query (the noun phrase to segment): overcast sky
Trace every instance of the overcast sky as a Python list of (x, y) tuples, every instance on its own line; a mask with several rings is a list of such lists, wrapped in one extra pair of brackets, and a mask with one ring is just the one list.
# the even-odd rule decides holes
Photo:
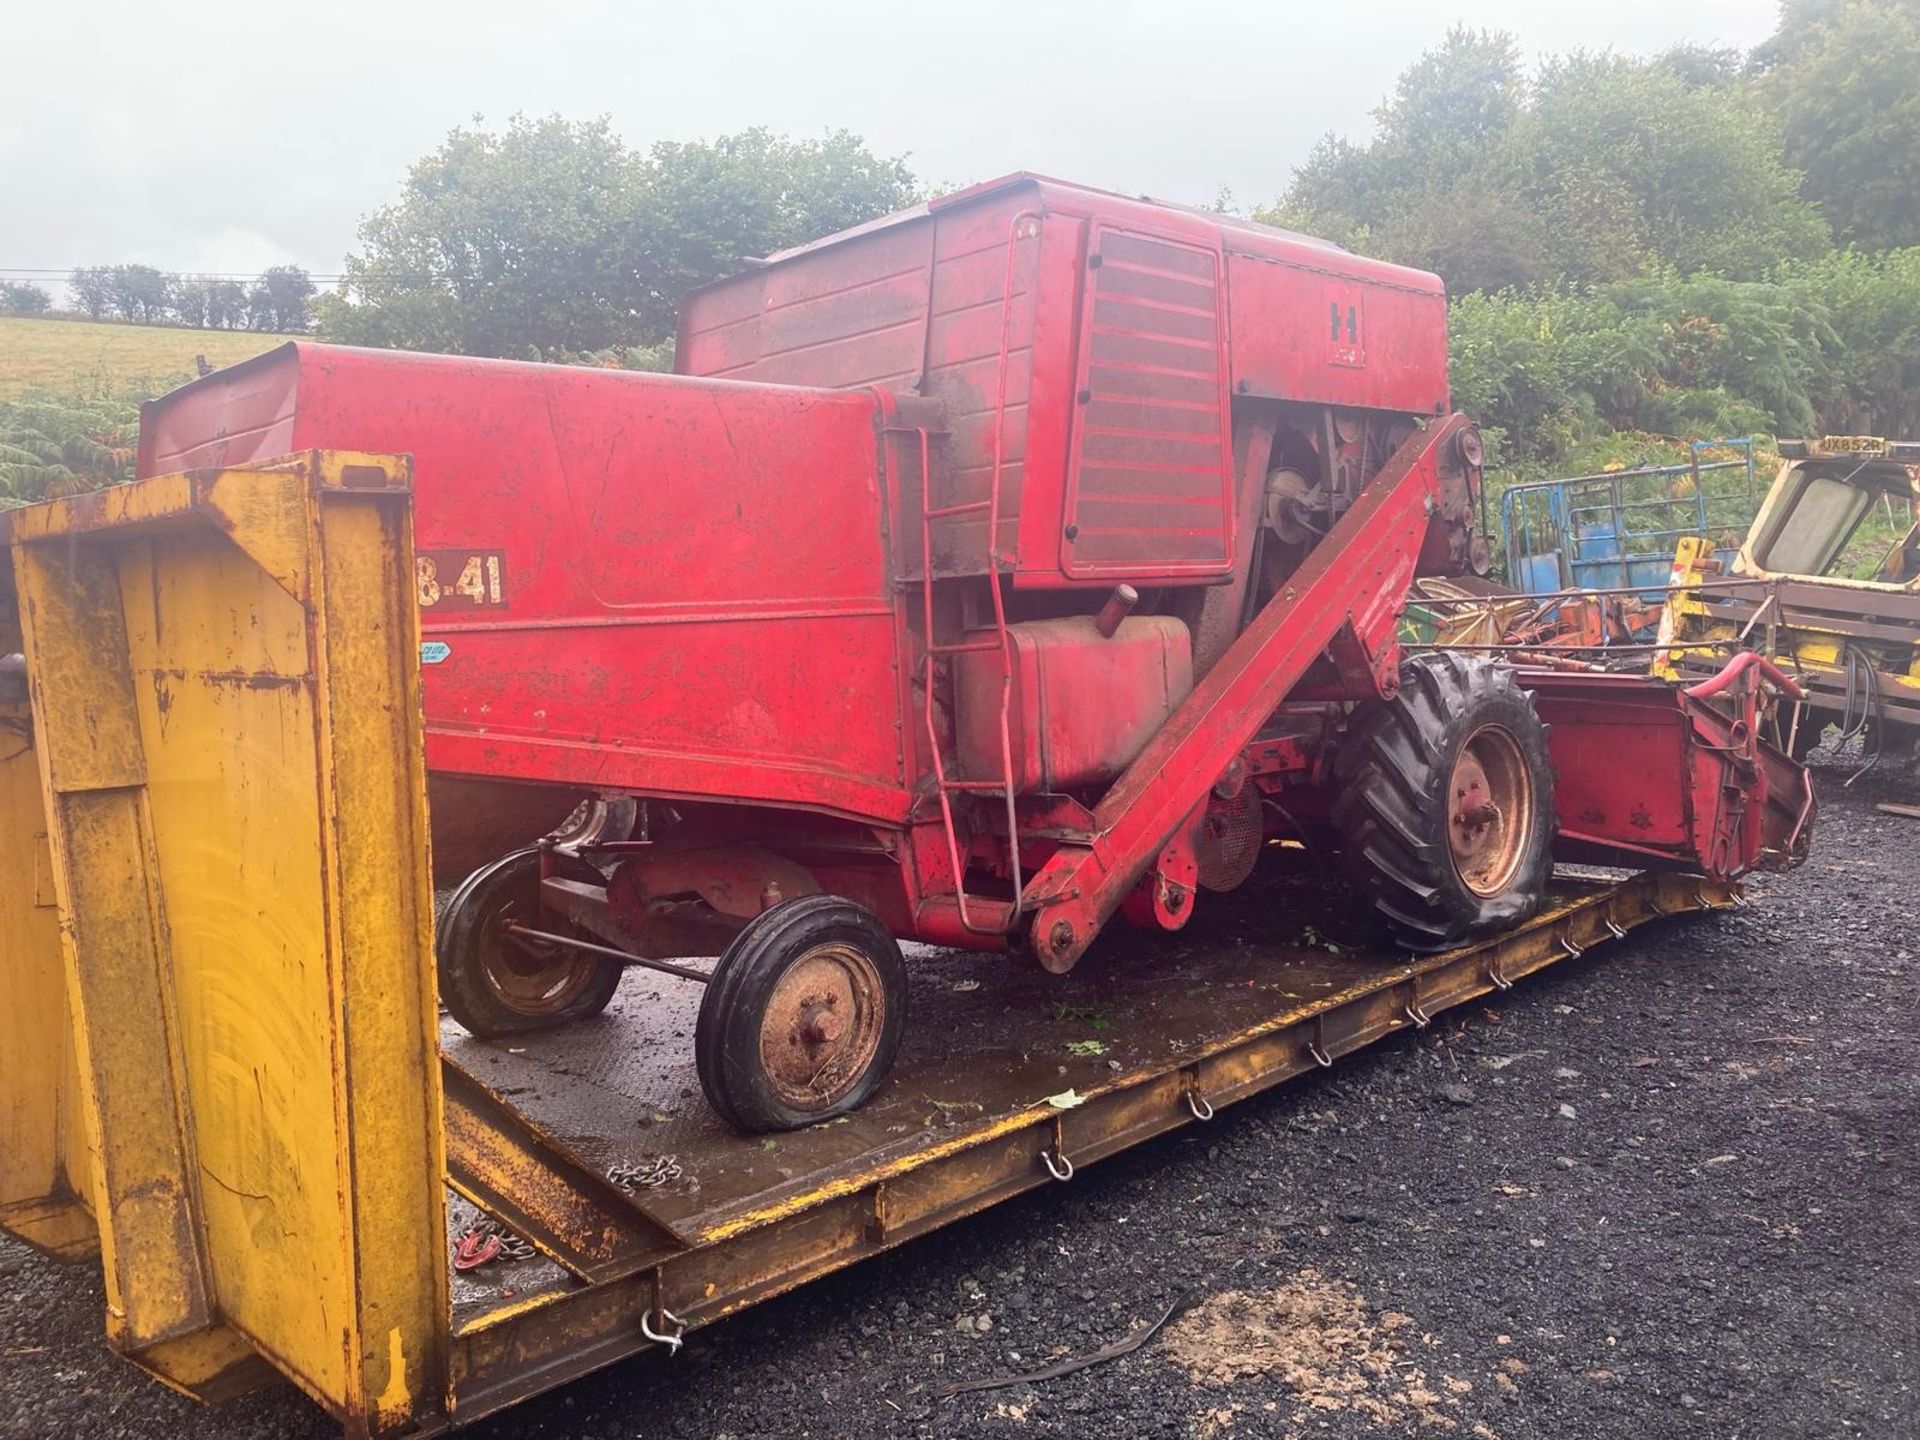
[(1329, 129), (1359, 138), (1397, 73), (1457, 21), (1514, 32), (1530, 58), (1578, 47), (1644, 54), (1683, 40), (1751, 47), (1774, 28), (1771, 0), (1440, 0), (1218, 0), (1213, 4), (975, 0), (973, 4), (802, 0), (601, 0), (327, 0), (186, 0), (7, 0), (0, 21), (0, 269), (141, 261), (177, 270), (253, 272), (280, 261), (336, 272), (363, 215), (394, 197), (407, 165), (476, 113), (498, 122), (515, 112), (609, 115), (630, 144), (707, 137), (756, 124), (800, 136), (846, 127), (930, 181), (963, 183), (1026, 168), (1126, 191), (1204, 203), (1225, 184), (1243, 205), (1273, 199), (1318, 136)]

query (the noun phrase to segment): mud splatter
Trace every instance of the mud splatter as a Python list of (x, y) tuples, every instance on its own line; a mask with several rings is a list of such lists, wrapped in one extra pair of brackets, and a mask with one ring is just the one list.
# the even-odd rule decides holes
[[(1471, 1391), (1471, 1384), (1446, 1376), (1430, 1381), (1426, 1371), (1409, 1359), (1405, 1337), (1413, 1331), (1410, 1316), (1390, 1311), (1375, 1315), (1357, 1288), (1308, 1269), (1276, 1287), (1258, 1292), (1232, 1290), (1215, 1295), (1166, 1331), (1166, 1349), (1198, 1386), (1223, 1389), (1245, 1379), (1276, 1378), (1286, 1385), (1303, 1410), (1354, 1412), (1382, 1425), (1412, 1422), (1449, 1431), (1461, 1428), (1453, 1410), (1456, 1396)], [(1208, 1411), (1217, 1432), (1221, 1411)]]

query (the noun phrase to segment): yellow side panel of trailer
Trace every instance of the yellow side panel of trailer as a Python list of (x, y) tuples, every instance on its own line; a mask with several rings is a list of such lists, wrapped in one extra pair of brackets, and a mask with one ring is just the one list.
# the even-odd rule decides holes
[[(147, 772), (145, 790), (170, 951), (172, 993), (203, 1225), (210, 1236), (246, 1236), (247, 1244), (209, 1246), (210, 1277), (223, 1314), (319, 1393), (340, 1388), (346, 1359), (336, 1339), (345, 1321), (340, 1255), (320, 1239), (342, 1232), (348, 1171), (334, 1144), (333, 1024), (320, 1023), (332, 1006), (322, 876), (308, 827), (288, 820), (312, 808), (321, 783), (312, 739), (315, 703), (301, 607), (225, 536), (209, 530), (128, 548), (119, 573)], [(313, 1303), (287, 1305), (283, 1265), (302, 1277)]]
[[(0, 1224), (47, 1250), (72, 1258), (97, 1249), (97, 1232), (87, 1209), (91, 1171), (68, 1005), (50, 847), (28, 705), (0, 700)], [(0, 621), (0, 653), (18, 652), (18, 632)]]
[(37, 812), (65, 936), (63, 969), (31, 945), (0, 960), (0, 985), (42, 1015), (72, 1013), (22, 1049), (31, 1081), (8, 1089), (0, 1171), (11, 1193), (59, 1192), (65, 1073), (93, 1147), (88, 1159), (113, 1344), (166, 1381), (209, 1397), (249, 1383), (266, 1360), (362, 1435), (390, 1434), (444, 1408), (446, 1298), (440, 1093), (433, 975), (406, 461), (315, 453), (246, 469), (170, 476), (16, 512), (7, 519), (33, 700), (29, 738), (38, 773), (32, 788), (0, 758), (0, 866), (20, 874)]

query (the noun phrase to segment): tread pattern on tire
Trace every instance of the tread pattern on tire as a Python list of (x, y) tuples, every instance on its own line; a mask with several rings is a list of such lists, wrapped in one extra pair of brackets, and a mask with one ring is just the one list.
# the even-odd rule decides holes
[[(905, 963), (896, 941), (874, 914), (852, 901), (825, 893), (798, 897), (775, 906), (748, 923), (722, 957), (702, 998), (695, 1033), (696, 1070), (708, 1103), (730, 1127), (749, 1132), (785, 1130), (819, 1122), (858, 1107), (878, 1088), (891, 1068), (904, 1029), (907, 995)], [(745, 1028), (742, 1017), (756, 987), (776, 977), (784, 965), (769, 967), (761, 958), (784, 948), (788, 958), (847, 930), (874, 954), (883, 982), (889, 989), (883, 1033), (873, 1062), (861, 1084), (832, 1109), (813, 1116), (788, 1112), (754, 1083), (758, 1072), (758, 1021)]]
[[(1540, 903), (1551, 866), (1553, 771), (1546, 752), (1547, 727), (1537, 719), (1532, 695), (1518, 685), (1510, 666), (1438, 651), (1416, 657), (1403, 665), (1401, 690), (1393, 701), (1363, 703), (1353, 714), (1334, 760), (1336, 793), (1330, 809), (1348, 874), (1377, 916), (1402, 944), (1423, 952), (1448, 948), (1478, 933), (1508, 928), (1530, 916)], [(1454, 758), (1469, 731), (1498, 719), (1514, 731), (1534, 775), (1534, 832), (1513, 883), (1497, 897), (1477, 897), (1458, 880), (1447, 844), (1447, 788)]]

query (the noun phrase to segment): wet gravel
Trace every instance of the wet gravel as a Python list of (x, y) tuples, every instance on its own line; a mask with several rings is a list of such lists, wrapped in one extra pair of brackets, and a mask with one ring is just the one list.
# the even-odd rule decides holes
[[(1819, 771), (1823, 813), (1813, 860), (1797, 873), (1759, 879), (1747, 911), (1674, 921), (1530, 980), (1496, 1005), (1477, 1004), (1191, 1128), (695, 1335), (678, 1359), (645, 1356), (526, 1405), (471, 1434), (483, 1437), (1199, 1436), (1786, 1437), (1920, 1435), (1920, 1173), (1912, 1135), (1920, 1114), (1918, 822), (1875, 813), (1874, 799), (1920, 799), (1920, 781), (1889, 772), (1842, 790), (1843, 769)], [(280, 1391), (210, 1412), (174, 1396), (111, 1357), (100, 1341), (101, 1284), (90, 1267), (60, 1267), (0, 1240), (0, 1435), (238, 1440), (335, 1434), (304, 1399)], [(935, 1400), (942, 1382), (1025, 1370), (1114, 1342), (1188, 1292), (1246, 1297), (1112, 1363), (1050, 1382)], [(1211, 1370), (1193, 1360), (1193, 1336), (1219, 1336), (1222, 1315), (1274, 1319), (1286, 1344), (1263, 1340)]]

